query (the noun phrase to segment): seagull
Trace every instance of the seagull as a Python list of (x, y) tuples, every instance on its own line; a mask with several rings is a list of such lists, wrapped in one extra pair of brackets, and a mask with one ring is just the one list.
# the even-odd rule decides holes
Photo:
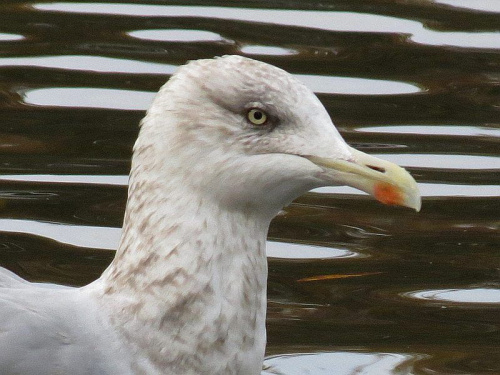
[(286, 204), (311, 189), (324, 186), (348, 185), (368, 193), (383, 203), (420, 209), (421, 199), (415, 180), (403, 168), (353, 149), (343, 140), (320, 101), (307, 87), (290, 74), (272, 65), (239, 56), (226, 56), (193, 61), (181, 67), (159, 91), (141, 123), (139, 135), (134, 147), (122, 236), (114, 259), (98, 280), (80, 288), (30, 283), (4, 268), (0, 270), (0, 374), (51, 375), (57, 374), (92, 375), (166, 374), (171, 375), (256, 375), (261, 373), (266, 341), (265, 329), (267, 270), (265, 244), (270, 221)]

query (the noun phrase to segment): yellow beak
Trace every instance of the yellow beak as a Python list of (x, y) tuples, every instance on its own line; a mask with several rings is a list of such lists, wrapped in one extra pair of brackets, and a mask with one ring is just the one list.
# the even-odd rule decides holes
[(314, 156), (306, 156), (310, 161), (324, 169), (325, 173), (332, 176), (335, 182), (354, 187), (368, 193), (384, 204), (405, 206), (420, 211), (421, 205), (421, 199), (417, 184), (413, 177), (404, 169), (393, 163), (369, 155), (350, 147), (352, 156), (352, 160), (347, 160), (333, 159)]

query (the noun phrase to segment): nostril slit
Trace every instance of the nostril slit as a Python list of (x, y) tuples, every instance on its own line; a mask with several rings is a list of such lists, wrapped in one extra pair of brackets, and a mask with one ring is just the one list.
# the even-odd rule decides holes
[(365, 165), (369, 168), (376, 171), (381, 173), (385, 173), (386, 172), (385, 168), (380, 167), (371, 165)]

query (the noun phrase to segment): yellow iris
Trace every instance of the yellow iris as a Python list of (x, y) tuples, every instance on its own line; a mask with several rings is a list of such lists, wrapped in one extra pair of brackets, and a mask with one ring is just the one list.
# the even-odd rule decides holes
[(257, 125), (262, 125), (266, 123), (268, 119), (268, 118), (267, 114), (263, 111), (259, 109), (255, 108), (253, 108), (249, 110), (247, 114), (247, 118), (252, 124)]

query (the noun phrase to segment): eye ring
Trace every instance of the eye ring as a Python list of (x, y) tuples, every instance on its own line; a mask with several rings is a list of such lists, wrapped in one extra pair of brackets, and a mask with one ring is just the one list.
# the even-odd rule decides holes
[(262, 110), (258, 108), (250, 108), (247, 113), (247, 117), (248, 121), (254, 125), (260, 126), (266, 124), (268, 120), (268, 115)]

